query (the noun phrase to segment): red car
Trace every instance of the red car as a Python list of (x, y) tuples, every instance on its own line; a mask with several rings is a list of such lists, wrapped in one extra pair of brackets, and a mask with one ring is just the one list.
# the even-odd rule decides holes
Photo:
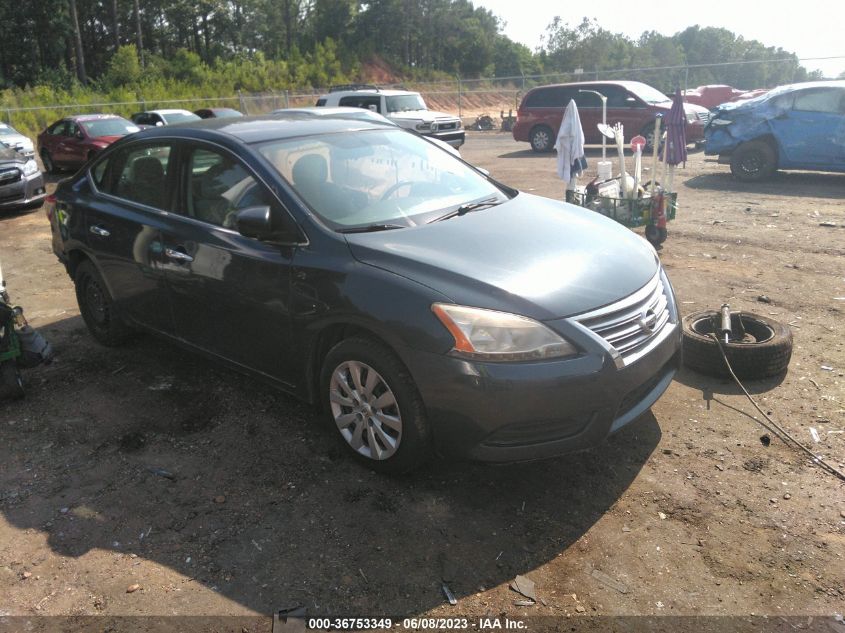
[(710, 110), (724, 103), (733, 101), (745, 93), (745, 91), (734, 88), (728, 85), (707, 85), (684, 91), (684, 101), (702, 106)]
[[(530, 142), (533, 150), (537, 152), (552, 152), (565, 109), (571, 99), (577, 104), (586, 144), (601, 144), (601, 136), (596, 125), (602, 122), (602, 103), (598, 93), (606, 97), (606, 116), (608, 125), (623, 123), (626, 139), (641, 133), (647, 140), (647, 148), (652, 146), (656, 114), (668, 114), (672, 101), (664, 94), (644, 83), (633, 81), (595, 81), (544, 86), (532, 89), (525, 94), (517, 112), (517, 120), (512, 130), (515, 141)], [(692, 104), (685, 104), (687, 122), (686, 135), (688, 143), (697, 143), (704, 138), (703, 128), (709, 117), (708, 109)]]
[(113, 142), (129, 134), (139, 131), (139, 127), (125, 118), (116, 115), (102, 114), (91, 114), (66, 117), (54, 123), (38, 135), (37, 142), (44, 170), (53, 174), (62, 168), (78, 168)]

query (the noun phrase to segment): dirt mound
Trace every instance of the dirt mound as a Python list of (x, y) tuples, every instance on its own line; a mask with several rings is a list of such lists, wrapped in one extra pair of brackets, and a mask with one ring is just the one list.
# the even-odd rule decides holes
[(403, 79), (390, 65), (377, 55), (362, 63), (361, 74), (361, 79), (364, 83), (383, 84), (388, 84), (401, 83)]

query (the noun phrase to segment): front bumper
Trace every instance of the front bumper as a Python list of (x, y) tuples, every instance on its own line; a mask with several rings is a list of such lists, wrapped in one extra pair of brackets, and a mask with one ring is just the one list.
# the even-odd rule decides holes
[(494, 462), (522, 461), (545, 458), (594, 446), (647, 411), (669, 386), (681, 362), (681, 326), (676, 322), (667, 326), (666, 334), (658, 344), (636, 362), (620, 368), (607, 351), (591, 352), (574, 359), (531, 363), (482, 363), (436, 354), (412, 352), (404, 360), (416, 381), (427, 410), (438, 452), (446, 456)]
[(462, 129), (458, 131), (440, 131), (433, 133), (429, 133), (428, 135), (444, 142), (456, 148), (460, 148), (465, 142), (465, 131)]
[(13, 209), (22, 207), (33, 206), (40, 204), (46, 196), (46, 191), (42, 173), (39, 171), (29, 176), (22, 175), (16, 180), (12, 181), (0, 182), (0, 209)]

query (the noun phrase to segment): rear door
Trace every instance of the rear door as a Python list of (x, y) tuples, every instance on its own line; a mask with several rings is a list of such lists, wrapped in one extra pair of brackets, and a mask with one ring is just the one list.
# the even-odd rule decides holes
[(181, 154), (179, 212), (169, 217), (162, 234), (163, 251), (178, 336), (198, 348), (292, 385), (290, 321), (289, 306), (291, 265), (295, 249), (245, 237), (233, 228), (236, 211), (247, 207), (269, 205), (276, 218), (287, 217), (279, 202), (243, 161), (222, 147), (192, 141), (185, 145)]
[(94, 190), (85, 207), (85, 235), (88, 246), (112, 296), (125, 316), (146, 327), (169, 334), (173, 333), (173, 322), (163, 270), (160, 230), (172, 204), (175, 178), (172, 167), (174, 148), (171, 140), (133, 144), (111, 153), (93, 165), (91, 175)]
[(822, 169), (841, 169), (845, 164), (845, 89), (836, 87), (821, 87), (797, 91), (793, 96), (792, 107), (769, 121), (779, 145), (781, 156), (780, 167), (802, 167)]

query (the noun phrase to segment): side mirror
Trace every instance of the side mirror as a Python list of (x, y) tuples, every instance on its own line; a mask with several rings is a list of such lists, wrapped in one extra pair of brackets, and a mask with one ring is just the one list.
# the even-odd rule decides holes
[(369, 110), (373, 112), (377, 112), (378, 111), (378, 107), (374, 104), (370, 104), (368, 107)]
[(164, 126), (164, 123), (161, 121), (157, 121), (155, 124), (156, 127)]
[(253, 206), (244, 208), (238, 211), (235, 222), (235, 228), (243, 236), (261, 240), (270, 238), (274, 234), (272, 225), (271, 210), (269, 206), (264, 205), (262, 206)]
[(78, 139), (81, 140), (85, 139), (84, 138), (84, 136), (82, 132), (81, 131), (77, 131), (74, 136)]

